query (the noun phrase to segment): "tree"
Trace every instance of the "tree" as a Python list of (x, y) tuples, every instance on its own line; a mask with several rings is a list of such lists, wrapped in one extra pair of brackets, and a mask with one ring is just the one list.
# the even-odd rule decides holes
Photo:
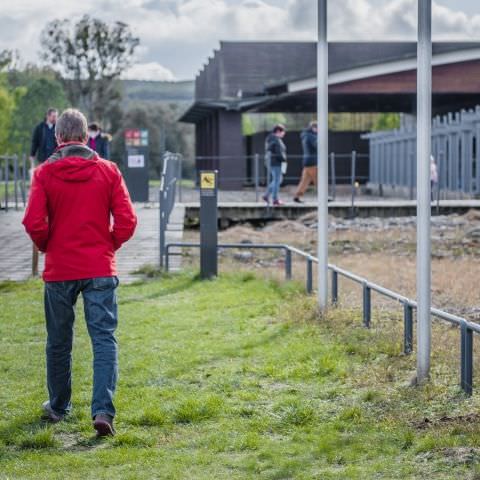
[(7, 87), (5, 78), (0, 73), (0, 155), (9, 153), (13, 153), (10, 136), (10, 130), (13, 110), (15, 105), (15, 100), (14, 96)]
[(17, 50), (9, 50), (5, 49), (5, 50), (0, 51), (0, 71), (11, 70), (18, 68), (18, 64), (20, 63), (20, 58), (19, 54)]
[(400, 126), (400, 115), (397, 113), (381, 113), (378, 117), (375, 123), (372, 128), (373, 131), (380, 131), (398, 129)]
[(43, 49), (42, 58), (52, 66), (60, 75), (71, 103), (85, 112), (89, 119), (105, 123), (107, 112), (112, 109), (112, 105), (120, 101), (121, 95), (117, 81), (122, 73), (131, 65), (134, 52), (139, 43), (139, 39), (132, 34), (128, 25), (121, 22), (116, 22), (110, 25), (98, 19), (85, 15), (73, 26), (69, 20), (55, 20), (47, 24), (41, 35), (41, 44)]
[(12, 62), (12, 58), (13, 54), (10, 50), (2, 50), (4, 51), (0, 51), (0, 71), (4, 70)]
[(56, 108), (60, 111), (66, 108), (68, 104), (62, 84), (57, 79), (42, 76), (38, 76), (29, 81), (26, 86), (18, 88), (23, 90), (17, 99), (12, 121), (12, 140), (16, 146), (16, 150), (22, 152), (26, 151), (30, 142), (33, 129), (44, 117), (47, 109), (50, 107)]

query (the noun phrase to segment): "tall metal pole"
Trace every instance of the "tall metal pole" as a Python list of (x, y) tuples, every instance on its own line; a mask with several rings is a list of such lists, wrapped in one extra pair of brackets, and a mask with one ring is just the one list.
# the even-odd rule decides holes
[(318, 0), (318, 33), (317, 56), (317, 101), (318, 145), (317, 152), (318, 174), (317, 188), (318, 202), (318, 223), (317, 227), (318, 243), (318, 305), (321, 310), (326, 309), (328, 302), (328, 54), (327, 31), (327, 0)]
[(418, 0), (418, 35), (417, 58), (417, 256), (416, 260), (417, 270), (417, 300), (418, 304), (417, 317), (417, 381), (421, 382), (428, 379), (430, 367), (431, 335), (431, 319), (430, 315), (431, 301), (431, 275), (430, 210), (431, 206), (430, 177), (431, 131), (431, 112), (432, 76), (431, 61), (432, 53), (431, 30), (431, 0)]

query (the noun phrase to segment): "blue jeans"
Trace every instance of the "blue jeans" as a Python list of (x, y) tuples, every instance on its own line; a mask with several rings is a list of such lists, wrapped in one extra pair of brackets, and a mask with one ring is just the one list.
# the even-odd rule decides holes
[(267, 198), (271, 194), (274, 201), (278, 200), (278, 195), (283, 177), (281, 169), (281, 166), (270, 166), (271, 177), (271, 181), (265, 194)]
[(71, 409), (71, 395), (72, 349), (74, 332), (75, 306), (78, 295), (82, 293), (87, 327), (93, 347), (93, 392), (91, 410), (92, 418), (101, 413), (115, 416), (113, 400), (118, 374), (118, 360), (117, 343), (114, 333), (117, 326), (117, 300), (115, 292), (119, 282), (116, 276), (57, 282), (46, 282), (44, 295), (47, 335), (46, 353), (47, 361), (47, 383), (51, 409), (60, 414), (67, 414)]

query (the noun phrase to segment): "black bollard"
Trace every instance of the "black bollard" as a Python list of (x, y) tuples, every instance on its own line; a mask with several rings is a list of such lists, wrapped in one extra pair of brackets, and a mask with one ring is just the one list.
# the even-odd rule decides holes
[(200, 242), (201, 246), (200, 253), (200, 267), (201, 279), (209, 279), (217, 276), (218, 272), (218, 211), (217, 207), (218, 199), (218, 171), (215, 170), (211, 171), (200, 171)]

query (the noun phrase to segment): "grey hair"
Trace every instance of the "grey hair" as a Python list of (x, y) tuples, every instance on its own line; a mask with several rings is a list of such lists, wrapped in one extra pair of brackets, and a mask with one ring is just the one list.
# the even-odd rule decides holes
[(59, 143), (74, 142), (85, 142), (88, 134), (88, 125), (86, 117), (78, 110), (74, 109), (67, 109), (61, 114), (56, 123), (55, 128), (55, 134), (59, 142)]

